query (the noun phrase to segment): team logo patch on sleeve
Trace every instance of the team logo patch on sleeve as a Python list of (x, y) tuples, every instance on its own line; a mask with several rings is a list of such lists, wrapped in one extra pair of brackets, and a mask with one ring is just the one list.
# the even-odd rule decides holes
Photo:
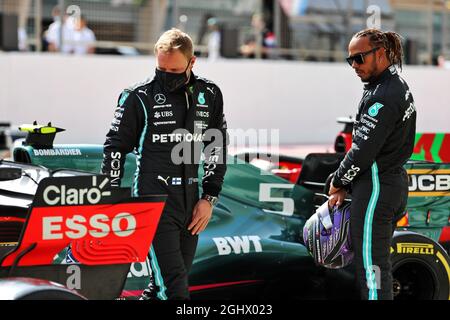
[(368, 111), (368, 114), (372, 117), (376, 117), (378, 114), (380, 109), (384, 107), (384, 105), (380, 103), (376, 103), (370, 107)]

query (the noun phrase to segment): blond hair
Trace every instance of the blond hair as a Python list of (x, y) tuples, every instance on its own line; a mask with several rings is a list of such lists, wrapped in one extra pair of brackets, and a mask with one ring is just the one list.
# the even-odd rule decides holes
[(189, 61), (193, 57), (194, 53), (193, 42), (189, 35), (176, 28), (172, 28), (172, 29), (165, 32), (160, 37), (155, 45), (154, 50), (156, 56), (159, 52), (168, 53), (172, 52), (175, 50), (179, 50)]

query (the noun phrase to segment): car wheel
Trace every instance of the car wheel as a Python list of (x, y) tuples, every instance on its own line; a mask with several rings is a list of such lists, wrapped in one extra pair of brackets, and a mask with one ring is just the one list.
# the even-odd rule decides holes
[(450, 300), (450, 260), (446, 252), (440, 245), (428, 238), (418, 234), (407, 232), (400, 235), (394, 236), (391, 252), (393, 279), (394, 300)]

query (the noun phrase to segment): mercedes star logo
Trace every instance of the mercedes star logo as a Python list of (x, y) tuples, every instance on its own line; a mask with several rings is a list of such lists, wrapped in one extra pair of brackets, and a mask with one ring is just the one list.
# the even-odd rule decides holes
[(162, 94), (156, 94), (154, 98), (156, 103), (160, 104), (164, 104), (166, 101), (166, 97)]

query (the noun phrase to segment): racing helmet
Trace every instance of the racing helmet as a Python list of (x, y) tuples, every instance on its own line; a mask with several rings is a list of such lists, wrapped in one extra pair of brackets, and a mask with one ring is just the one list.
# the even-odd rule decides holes
[(351, 247), (350, 232), (350, 204), (348, 203), (339, 207), (329, 208), (328, 201), (316, 210), (316, 211), (307, 221), (303, 229), (303, 237), (305, 245), (317, 264), (324, 267), (332, 269), (342, 268), (348, 265), (352, 262), (354, 255)]

